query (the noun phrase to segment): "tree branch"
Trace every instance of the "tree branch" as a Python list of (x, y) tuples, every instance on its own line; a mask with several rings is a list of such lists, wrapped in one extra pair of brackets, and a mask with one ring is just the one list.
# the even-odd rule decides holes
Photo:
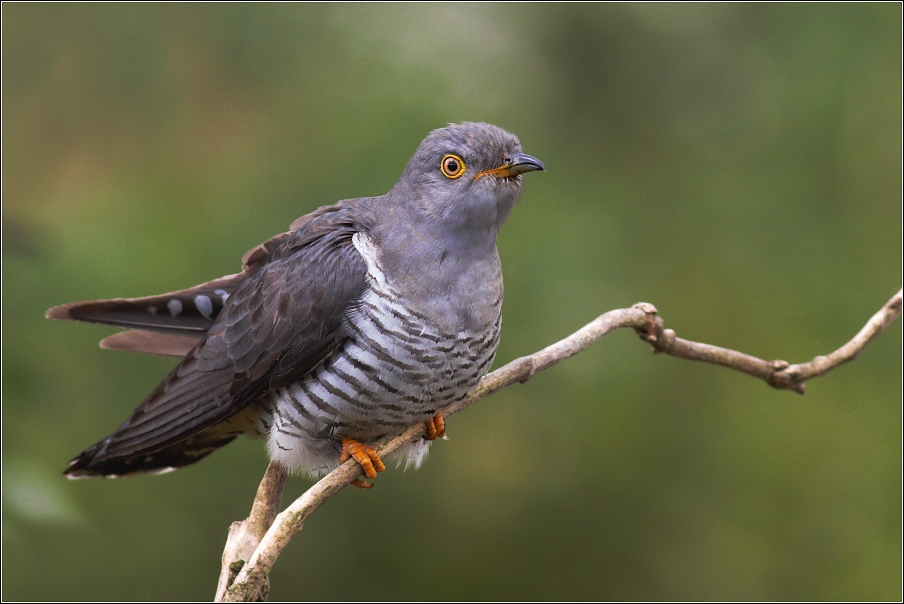
[[(525, 382), (537, 373), (581, 352), (615, 328), (633, 327), (642, 339), (652, 345), (654, 352), (721, 365), (761, 379), (773, 387), (805, 393), (804, 381), (822, 375), (857, 356), (867, 344), (902, 313), (902, 291), (898, 291), (866, 324), (854, 338), (830, 354), (817, 357), (806, 363), (792, 365), (785, 361), (767, 361), (729, 349), (678, 338), (673, 330), (665, 328), (656, 308), (647, 303), (639, 303), (630, 308), (607, 312), (568, 337), (529, 356), (518, 358), (484, 377), (475, 389), (462, 399), (441, 410), (447, 418), (515, 382)], [(268, 577), (274, 563), (291, 538), (301, 530), (307, 517), (360, 474), (360, 465), (350, 459), (317, 482), (271, 522), (281, 500), (286, 471), (271, 463), (261, 485), (249, 519), (232, 525), (227, 543), (216, 601), (248, 601), (265, 599), (269, 590)], [(383, 438), (374, 444), (380, 455), (385, 456), (422, 437), (425, 431), (424, 423), (417, 423), (398, 436)], [(247, 560), (236, 575), (237, 562)], [(231, 576), (235, 576), (234, 584), (227, 588)]]
[[(249, 517), (242, 521), (231, 523), (228, 536), (222, 559), (221, 572), (218, 583), (215, 601), (223, 601), (227, 589), (232, 583), (244, 564), (252, 555), (277, 516), (282, 500), (287, 472), (283, 467), (271, 462), (268, 466), (257, 492)], [(266, 601), (269, 590), (268, 578), (261, 589), (261, 599)]]

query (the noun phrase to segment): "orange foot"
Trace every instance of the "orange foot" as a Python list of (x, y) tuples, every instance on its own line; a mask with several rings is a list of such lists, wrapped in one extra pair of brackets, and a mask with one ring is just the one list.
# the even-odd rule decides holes
[(446, 431), (444, 418), (441, 411), (437, 411), (434, 417), (426, 422), (426, 428), (427, 432), (423, 438), (429, 441), (435, 440), (437, 438), (445, 438)]
[[(354, 458), (359, 464), (367, 477), (372, 479), (376, 477), (377, 473), (385, 470), (385, 466), (376, 450), (368, 445), (347, 437), (343, 437), (342, 442), (343, 446), (339, 461), (340, 465), (350, 458)], [(373, 488), (373, 483), (369, 483), (357, 477), (351, 484), (359, 488), (368, 489)]]

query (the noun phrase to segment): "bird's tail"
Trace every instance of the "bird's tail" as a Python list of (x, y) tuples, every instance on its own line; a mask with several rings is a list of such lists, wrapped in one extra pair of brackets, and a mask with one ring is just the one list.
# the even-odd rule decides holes
[(46, 313), (47, 318), (105, 324), (129, 329), (104, 339), (100, 346), (105, 348), (176, 357), (183, 357), (203, 338), (228, 300), (246, 274), (238, 273), (184, 290), (154, 296), (137, 298), (122, 298), (71, 303), (51, 308)]

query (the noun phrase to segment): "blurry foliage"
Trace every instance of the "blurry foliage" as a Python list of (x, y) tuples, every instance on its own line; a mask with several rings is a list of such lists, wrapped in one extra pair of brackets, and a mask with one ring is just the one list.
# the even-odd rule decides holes
[[(4, 4), (2, 8), (3, 248), (3, 598), (17, 600), (206, 599), (212, 597), (228, 523), (245, 516), (267, 460), (261, 443), (238, 441), (198, 465), (166, 476), (68, 482), (57, 476), (71, 457), (115, 428), (174, 363), (99, 350), (95, 343), (111, 329), (45, 321), (46, 307), (80, 299), (144, 295), (181, 288), (236, 270), (242, 253), (321, 204), (387, 191), (426, 132), (457, 120), (488, 121), (511, 130), (549, 169), (527, 179), (524, 198), (500, 238), (507, 288), (500, 362), (534, 351), (610, 309), (649, 300), (681, 336), (799, 362), (844, 343), (901, 284), (901, 8), (896, 4), (490, 5)], [(852, 363), (811, 384), (804, 398), (720, 369), (652, 355), (629, 333), (614, 333), (585, 354), (487, 401), (451, 422), (450, 437), (419, 472), (387, 471), (372, 492), (346, 491), (313, 517), (274, 568), (272, 599), (457, 599), (897, 600), (901, 599), (901, 322)], [(286, 496), (296, 496), (309, 483), (293, 478)]]

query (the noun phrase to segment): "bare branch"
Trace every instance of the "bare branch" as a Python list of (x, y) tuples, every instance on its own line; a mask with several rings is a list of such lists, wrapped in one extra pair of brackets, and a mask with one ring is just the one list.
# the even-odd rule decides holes
[(776, 381), (782, 382), (787, 379), (791, 383), (799, 383), (814, 377), (823, 375), (832, 369), (857, 357), (870, 341), (902, 314), (902, 290), (898, 291), (866, 324), (850, 341), (829, 355), (816, 357), (808, 363), (791, 365), (776, 373)]
[[(503, 388), (518, 382), (525, 382), (535, 374), (583, 351), (613, 329), (631, 327), (658, 352), (686, 359), (703, 361), (731, 368), (763, 380), (775, 388), (788, 389), (803, 393), (805, 380), (822, 375), (835, 367), (855, 358), (872, 339), (902, 313), (902, 292), (898, 291), (852, 340), (837, 350), (825, 356), (819, 356), (807, 363), (792, 365), (784, 361), (767, 361), (729, 349), (677, 338), (673, 330), (665, 329), (655, 307), (647, 303), (639, 303), (628, 309), (618, 309), (605, 313), (570, 336), (531, 355), (517, 359), (484, 377), (475, 389), (459, 401), (444, 408), (442, 412), (447, 417), (459, 412)], [(299, 532), (308, 516), (360, 474), (360, 466), (353, 460), (349, 460), (321, 479), (276, 517), (250, 558), (243, 558), (248, 550), (243, 546), (242, 553), (224, 554), (225, 581), (221, 573), (221, 585), (228, 581), (230, 561), (247, 559), (231, 586), (223, 593), (218, 588), (217, 599), (227, 601), (247, 601), (267, 598), (265, 592), (270, 570), (283, 549), (295, 534)], [(385, 456), (422, 437), (425, 431), (425, 424), (417, 423), (398, 436), (382, 439), (374, 444), (380, 455)], [(257, 495), (267, 491), (262, 483)], [(258, 503), (256, 499), (252, 514), (254, 518)]]
[[(221, 572), (214, 601), (222, 601), (227, 589), (232, 583), (245, 561), (250, 558), (259, 545), (261, 540), (276, 518), (281, 504), (287, 473), (283, 467), (271, 462), (258, 489), (249, 517), (242, 521), (231, 523), (226, 546), (223, 554)], [(266, 600), (269, 585), (264, 584), (261, 590), (261, 599)]]
[(866, 324), (855, 337), (839, 349), (825, 356), (818, 356), (806, 363), (792, 365), (782, 360), (767, 361), (729, 349), (690, 341), (678, 338), (673, 330), (663, 328), (663, 324), (652, 305), (641, 303), (634, 307), (644, 307), (648, 312), (649, 322), (645, 328), (637, 328), (640, 337), (651, 344), (655, 351), (682, 358), (704, 361), (725, 366), (764, 380), (775, 388), (793, 390), (803, 394), (805, 390), (804, 381), (823, 375), (832, 369), (856, 357), (871, 340), (895, 320), (902, 313), (902, 290), (898, 291)]

